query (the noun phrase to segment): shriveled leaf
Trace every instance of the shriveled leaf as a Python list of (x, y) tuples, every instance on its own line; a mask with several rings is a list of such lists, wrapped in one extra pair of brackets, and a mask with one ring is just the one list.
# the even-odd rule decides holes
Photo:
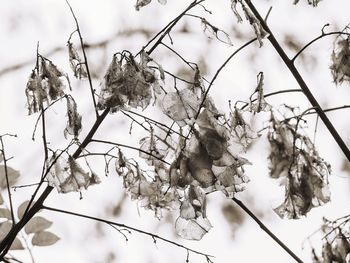
[(7, 208), (0, 208), (0, 218), (5, 218), (11, 220), (11, 211)]
[(36, 232), (33, 237), (32, 240), (32, 245), (37, 246), (49, 246), (55, 244), (60, 238), (56, 235), (51, 232), (47, 231), (43, 231), (39, 232)]
[(150, 4), (152, 0), (137, 0), (135, 7), (135, 8), (138, 12), (142, 6), (143, 7), (149, 4), (149, 2)]
[[(314, 6), (312, 7), (316, 7), (321, 0), (307, 0), (307, 2), (308, 4)], [(294, 0), (293, 4), (296, 5), (298, 3), (299, 3), (300, 0)]]
[(70, 65), (75, 77), (79, 79), (86, 78), (87, 76), (87, 72), (85, 68), (85, 65), (80, 58), (80, 57), (74, 45), (74, 44), (69, 41), (68, 41), (67, 45), (68, 47), (69, 59)]
[(231, 40), (228, 34), (224, 31), (215, 26), (208, 22), (205, 18), (201, 18), (201, 21), (204, 33), (206, 33), (209, 39), (214, 38), (215, 38), (221, 42), (231, 46), (233, 45)]
[(23, 247), (22, 243), (19, 238), (16, 237), (13, 242), (10, 248), (10, 250), (24, 250), (24, 245)]
[[(263, 84), (264, 77), (263, 72), (260, 72), (257, 77), (257, 86), (254, 92), (251, 96), (250, 99), (251, 103), (249, 108), (251, 112), (256, 113), (263, 111), (267, 112), (271, 110), (272, 107), (265, 101), (263, 90)], [(253, 100), (254, 95), (256, 95), (256, 97), (254, 101)]]
[(66, 193), (74, 191), (79, 191), (83, 188), (87, 189), (90, 185), (96, 184), (100, 182), (100, 180), (96, 174), (92, 173), (89, 176), (89, 172), (85, 172), (83, 168), (71, 157), (69, 157), (68, 161), (61, 157), (57, 158), (54, 154), (49, 162), (54, 162), (54, 166), (51, 170), (47, 177), (47, 179), (50, 185), (56, 188), (59, 193)]
[(68, 119), (66, 127), (64, 131), (64, 135), (67, 139), (67, 134), (73, 135), (76, 138), (79, 134), (82, 128), (82, 119), (81, 115), (77, 112), (77, 106), (75, 100), (70, 96), (66, 96), (67, 102), (67, 113)]
[(27, 223), (25, 227), (25, 231), (27, 234), (39, 232), (44, 230), (48, 228), (52, 225), (52, 222), (40, 216), (35, 216), (37, 217), (34, 217)]
[[(26, 201), (25, 201), (18, 207), (17, 211), (17, 215), (20, 220), (23, 216), (28, 206), (30, 201), (28, 200)], [(33, 206), (34, 202), (32, 202), (31, 206)]]
[(334, 82), (337, 84), (341, 84), (345, 81), (350, 82), (350, 41), (349, 37), (345, 39), (341, 38), (337, 39), (336, 43), (334, 44), (335, 46), (331, 56), (331, 61), (332, 63), (330, 67)]
[(207, 218), (199, 217), (195, 219), (191, 219), (187, 220), (181, 217), (180, 217), (176, 220), (175, 227), (176, 233), (181, 237), (185, 239), (192, 240), (201, 240), (204, 235), (212, 228), (212, 226)]
[[(19, 171), (16, 170), (8, 166), (7, 167), (7, 173), (9, 184), (9, 186), (11, 186), (15, 184), (20, 175)], [(0, 165), (0, 189), (6, 189), (7, 187), (6, 172), (5, 167), (4, 165)]]

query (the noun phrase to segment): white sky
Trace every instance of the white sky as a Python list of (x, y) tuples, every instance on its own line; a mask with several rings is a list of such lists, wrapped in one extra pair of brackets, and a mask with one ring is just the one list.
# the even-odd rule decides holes
[[(215, 256), (215, 262), (295, 262), (283, 251), (249, 218), (234, 233), (222, 214), (221, 207), (230, 202), (218, 193), (210, 195), (207, 214), (214, 228), (199, 242), (184, 241), (176, 238), (173, 229), (173, 222), (162, 223), (131, 201), (125, 201), (121, 214), (112, 219), (105, 211), (120, 201), (122, 195), (121, 180), (113, 173), (107, 178), (103, 176), (103, 161), (97, 159), (94, 163), (102, 178), (102, 183), (83, 193), (83, 200), (79, 200), (79, 194), (58, 195), (55, 191), (47, 201), (48, 205), (96, 216), (106, 217), (168, 238)], [(320, 154), (333, 165), (333, 174), (331, 179), (332, 203), (310, 212), (308, 218), (295, 221), (281, 220), (271, 210), (284, 198), (282, 189), (267, 177), (267, 145), (264, 139), (254, 145), (246, 157), (254, 164), (245, 170), (251, 180), (246, 191), (237, 196), (252, 208), (279, 238), (306, 262), (310, 262), (309, 249), (301, 250), (301, 241), (319, 227), (323, 215), (332, 219), (350, 213), (349, 190), (350, 184), (349, 175), (341, 170), (343, 156), (330, 135), (320, 122), (316, 140)], [(186, 251), (158, 241), (155, 247), (151, 238), (132, 233), (127, 244), (121, 235), (108, 226), (102, 226), (105, 237), (97, 235), (94, 222), (44, 211), (42, 215), (53, 221), (52, 231), (61, 237), (61, 241), (50, 247), (32, 249), (37, 263), (48, 262), (72, 262), (76, 263), (107, 262), (106, 253), (114, 252), (117, 258), (111, 262), (186, 262)], [(90, 44), (106, 39), (114, 38), (105, 52), (88, 50), (89, 61), (92, 67), (100, 70), (100, 79), (113, 53), (126, 49), (136, 52), (147, 42), (146, 38), (138, 34), (127, 37), (116, 34), (126, 30), (142, 28), (155, 31), (160, 29), (191, 1), (170, 1), (166, 6), (162, 6), (156, 1), (137, 13), (134, 8), (134, 1), (116, 0), (85, 1), (81, 0), (71, 0), (71, 4), (78, 18), (84, 38)], [(36, 43), (40, 41), (40, 51), (43, 55), (57, 47), (65, 47), (69, 34), (76, 28), (65, 1), (44, 0), (16, 1), (2, 0), (0, 10), (1, 24), (0, 69), (35, 58)], [(0, 133), (18, 133), (19, 139), (6, 139), (8, 154), (16, 157), (9, 164), (22, 172), (20, 184), (33, 183), (41, 168), (42, 148), (39, 131), (35, 143), (30, 140), (36, 116), (26, 116), (24, 89), (29, 73), (34, 66), (34, 62), (29, 66), (0, 76)], [(265, 92), (298, 87), (270, 45), (265, 41), (264, 47), (250, 46), (236, 57), (221, 74), (210, 93), (221, 110), (228, 111), (228, 100), (246, 100), (256, 85), (256, 75), (260, 70), (265, 72)], [(264, 14), (273, 6), (268, 23), (278, 39), (282, 41), (288, 34), (303, 44), (320, 34), (323, 25), (331, 23), (330, 29), (341, 28), (350, 22), (349, 10), (350, 4), (348, 0), (323, 0), (317, 9), (309, 7), (301, 0), (299, 5), (293, 6), (291, 1), (259, 1), (257, 7)], [(189, 35), (173, 33), (174, 47), (190, 60), (199, 61), (201, 57), (208, 67), (208, 79), (229, 55), (244, 42), (233, 37), (233, 27), (246, 33), (245, 40), (253, 35), (247, 25), (237, 25), (236, 20), (229, 8), (229, 0), (208, 0), (206, 5), (214, 14), (207, 17), (210, 22), (224, 29), (231, 35), (234, 46), (230, 47), (216, 41), (209, 41), (201, 31), (200, 23), (187, 17), (186, 22), (193, 33)], [(311, 89), (324, 107), (349, 104), (350, 93), (347, 86), (335, 88), (328, 70), (332, 41), (330, 36), (307, 49), (305, 56), (316, 59), (317, 63), (305, 67), (300, 64), (301, 72)], [(96, 136), (100, 138), (107, 137), (114, 141), (136, 145), (143, 134), (135, 127), (132, 137), (128, 133), (130, 121), (117, 114), (109, 116)], [(51, 147), (63, 147), (64, 113), (59, 113), (64, 106), (63, 102), (50, 113), (48, 122)], [(73, 82), (80, 110), (84, 115), (84, 129), (81, 136), (87, 133), (93, 117), (86, 83)], [(346, 111), (328, 114), (346, 142), (350, 145), (348, 120)], [(280, 95), (268, 101), (275, 104), (289, 103), (306, 108), (310, 105), (302, 95), (293, 93), (286, 96)], [(161, 47), (154, 55), (160, 63), (164, 63), (169, 68), (177, 69), (179, 61), (165, 53)], [(70, 73), (66, 50), (49, 57), (56, 65)], [(14, 200), (16, 205), (29, 198), (32, 188), (16, 190)], [(13, 253), (26, 262), (30, 262), (27, 252)], [(190, 262), (206, 262), (204, 258), (191, 255)], [(314, 119), (310, 119), (310, 130), (314, 129)], [(192, 13), (204, 14), (200, 8)], [(94, 85), (98, 87), (100, 80), (95, 80)]]

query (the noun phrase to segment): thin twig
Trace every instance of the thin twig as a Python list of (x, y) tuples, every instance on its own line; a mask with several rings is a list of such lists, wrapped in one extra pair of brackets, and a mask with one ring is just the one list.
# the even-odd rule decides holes
[(155, 238), (176, 246), (191, 252), (192, 253), (200, 255), (205, 257), (209, 257), (213, 258), (214, 256), (192, 249), (180, 244), (152, 233), (133, 227), (123, 224), (96, 217), (91, 216), (68, 211), (55, 208), (51, 207), (44, 206), (40, 207), (43, 209), (61, 213), (79, 217), (96, 221), (123, 228), (128, 229), (135, 232), (152, 237), (153, 240)]
[(85, 63), (88, 78), (90, 89), (92, 97), (96, 118), (100, 117), (97, 109), (97, 105), (94, 92), (94, 88), (93, 88), (91, 75), (88, 63), (88, 61), (86, 53), (82, 36), (77, 18), (68, 0), (66, 0), (66, 2), (70, 9), (72, 15), (75, 21), (76, 25), (76, 30), (79, 36), (81, 48), (83, 53), (84, 61), (84, 65)]

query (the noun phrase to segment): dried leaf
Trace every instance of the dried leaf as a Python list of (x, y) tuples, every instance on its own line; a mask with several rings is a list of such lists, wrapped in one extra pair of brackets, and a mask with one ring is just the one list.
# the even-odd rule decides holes
[(243, 21), (243, 20), (239, 13), (237, 9), (237, 6), (238, 2), (241, 3), (241, 0), (231, 0), (231, 8), (233, 12), (237, 19), (238, 23), (244, 22)]
[(205, 18), (201, 18), (201, 21), (204, 33), (207, 33), (208, 38), (210, 38), (210, 39), (214, 37), (215, 38), (221, 42), (222, 42), (231, 46), (233, 45), (233, 44), (228, 34), (224, 31), (215, 26), (208, 22)]
[(7, 208), (0, 208), (0, 218), (5, 218), (10, 220), (12, 219), (11, 216), (11, 211)]
[(345, 39), (339, 37), (335, 43), (335, 46), (331, 56), (331, 59), (332, 63), (330, 67), (334, 82), (338, 85), (338, 84), (342, 84), (345, 81), (349, 82), (350, 80), (350, 39), (349, 37)]
[(201, 102), (199, 98), (194, 92), (189, 89), (184, 89), (178, 92), (170, 92), (165, 95), (161, 102), (162, 111), (173, 120), (177, 122), (181, 126), (187, 125), (185, 121), (195, 117), (199, 109), (200, 102)]
[(71, 157), (67, 161), (61, 157), (57, 158), (55, 153), (50, 160), (50, 163), (54, 163), (53, 167), (47, 177), (47, 179), (50, 185), (56, 188), (59, 193), (66, 193), (74, 191), (80, 191), (81, 187), (87, 189), (90, 185), (96, 184), (100, 182), (100, 180), (96, 174), (92, 173), (89, 176), (89, 173), (84, 171), (78, 163)]
[(180, 217), (176, 220), (175, 227), (176, 233), (181, 237), (185, 239), (192, 240), (201, 240), (204, 235), (212, 228), (212, 226), (207, 218), (199, 217), (195, 219), (191, 219), (187, 220), (181, 217)]
[(60, 238), (54, 234), (48, 231), (42, 231), (40, 232), (36, 232), (33, 237), (32, 240), (32, 245), (37, 246), (49, 246), (55, 244)]
[[(254, 113), (258, 113), (262, 111), (263, 111), (267, 112), (271, 110), (272, 107), (265, 101), (263, 90), (263, 81), (264, 77), (263, 72), (260, 72), (257, 77), (257, 86), (254, 92), (250, 97), (250, 105), (249, 110)], [(252, 99), (255, 94), (256, 94), (256, 98), (254, 102), (253, 101)]]
[[(307, 2), (308, 4), (314, 6), (312, 7), (317, 7), (318, 3), (322, 0), (307, 0)], [(292, 4), (297, 5), (295, 4), (299, 3), (300, 0), (294, 0), (294, 3)]]
[(40, 216), (36, 216), (31, 219), (30, 220), (26, 225), (25, 227), (25, 231), (27, 234), (39, 232), (44, 230), (48, 228), (52, 225), (52, 222)]
[[(19, 171), (16, 170), (8, 166), (7, 167), (7, 173), (9, 184), (9, 186), (13, 186), (15, 184), (18, 179), (20, 175)], [(4, 165), (0, 165), (0, 189), (6, 189), (7, 187), (7, 183), (6, 176), (5, 167)]]
[(77, 106), (75, 100), (70, 96), (66, 96), (67, 102), (67, 113), (68, 119), (66, 127), (64, 131), (64, 135), (66, 139), (68, 134), (72, 135), (76, 138), (79, 134), (82, 128), (82, 119), (81, 115), (77, 112)]
[(152, 0), (137, 0), (135, 7), (135, 8), (138, 12), (142, 6), (143, 7), (149, 4), (149, 2), (150, 4)]
[(87, 78), (88, 75), (86, 69), (85, 70), (85, 65), (81, 60), (77, 51), (74, 45), (74, 44), (69, 41), (67, 43), (69, 56), (69, 60), (71, 68), (73, 71), (75, 77), (79, 79)]

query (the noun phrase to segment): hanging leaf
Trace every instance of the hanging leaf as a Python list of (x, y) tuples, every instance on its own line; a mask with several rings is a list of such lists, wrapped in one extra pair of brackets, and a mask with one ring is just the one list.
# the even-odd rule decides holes
[(135, 108), (141, 107), (144, 110), (149, 105), (152, 98), (152, 88), (157, 82), (154, 69), (150, 68), (147, 64), (150, 60), (146, 55), (141, 55), (141, 62), (137, 63), (132, 55), (127, 56), (122, 54), (120, 59), (115, 55), (104, 77), (104, 79), (99, 97), (98, 108), (101, 110), (110, 107), (113, 113), (128, 106)]
[(239, 13), (237, 9), (237, 5), (239, 1), (241, 4), (241, 0), (231, 0), (231, 8), (233, 12), (237, 19), (238, 23), (244, 22), (243, 21), (243, 20)]
[(205, 18), (201, 18), (201, 21), (204, 33), (208, 33), (207, 34), (210, 39), (214, 37), (215, 38), (221, 42), (222, 42), (228, 45), (232, 46), (233, 44), (228, 34), (224, 31), (215, 26), (208, 22)]
[(175, 229), (177, 234), (181, 237), (185, 239), (192, 240), (201, 240), (204, 235), (209, 232), (209, 231), (212, 227), (212, 226), (207, 218), (199, 217), (195, 219), (191, 219), (187, 220), (181, 217), (178, 217), (175, 224)]
[[(23, 219), (22, 218), (30, 202), (28, 199), (27, 201), (25, 201), (18, 207), (17, 211), (17, 215), (19, 219)], [(32, 202), (31, 207), (33, 206), (34, 202)]]
[(100, 180), (96, 174), (92, 173), (89, 176), (89, 172), (85, 172), (79, 164), (70, 156), (67, 162), (63, 157), (57, 158), (55, 153), (50, 160), (50, 163), (54, 162), (53, 169), (51, 169), (49, 175), (48, 173), (47, 179), (50, 185), (56, 188), (59, 193), (66, 193), (74, 191), (80, 191), (81, 187), (87, 189), (89, 186), (100, 183)]
[(64, 131), (64, 135), (66, 139), (68, 134), (72, 135), (76, 138), (79, 134), (82, 128), (82, 119), (81, 115), (77, 112), (77, 106), (75, 100), (70, 96), (66, 96), (67, 102), (67, 113), (68, 119), (66, 127)]
[[(317, 7), (318, 3), (322, 0), (307, 0), (307, 2), (308, 4), (314, 6), (312, 7)], [(297, 5), (295, 4), (299, 3), (300, 0), (294, 0), (294, 3), (292, 4)]]
[(25, 231), (27, 234), (39, 232), (44, 230), (48, 228), (52, 225), (52, 222), (40, 216), (36, 216), (31, 219), (30, 220), (26, 225), (25, 227)]
[(75, 77), (79, 79), (87, 78), (87, 72), (85, 69), (85, 65), (81, 60), (79, 55), (74, 45), (74, 44), (69, 41), (67, 42), (69, 58), (70, 66), (73, 72)]
[(331, 61), (332, 63), (330, 67), (334, 82), (338, 85), (338, 84), (342, 84), (345, 81), (349, 82), (350, 80), (350, 38), (348, 37), (345, 39), (341, 37), (338, 37), (334, 45), (334, 49), (331, 56)]
[[(7, 167), (7, 175), (9, 183), (9, 186), (13, 186), (16, 182), (18, 179), (20, 175), (19, 171), (16, 170), (8, 166)], [(0, 165), (0, 189), (6, 189), (7, 187), (7, 183), (6, 176), (5, 167), (4, 165)]]
[(23, 245), (22, 244), (22, 243), (19, 238), (16, 237), (10, 247), (10, 250), (23, 250), (25, 249)]
[[(265, 101), (263, 90), (263, 84), (264, 77), (263, 72), (260, 72), (257, 77), (257, 86), (254, 92), (250, 97), (250, 103), (249, 110), (255, 114), (260, 112), (263, 111), (267, 112), (271, 110), (272, 107)], [(256, 99), (253, 101), (252, 97), (256, 94)]]
[(170, 92), (165, 95), (161, 102), (162, 109), (165, 114), (175, 121), (181, 126), (187, 125), (185, 121), (195, 117), (199, 109), (200, 102), (201, 102), (199, 98), (194, 92), (189, 89), (184, 89), (178, 92)]
[(272, 150), (269, 157), (270, 161), (270, 176), (273, 178), (283, 178), (282, 184), (285, 186), (285, 199), (283, 203), (274, 210), (280, 217), (284, 217), (296, 219), (302, 217), (313, 208), (324, 204), (330, 201), (330, 193), (328, 183), (328, 177), (331, 171), (329, 164), (324, 161), (319, 155), (309, 137), (299, 132), (302, 128), (298, 122), (294, 125), (287, 122), (279, 122), (272, 113), (271, 122), (273, 127), (269, 132), (268, 137)]
[(33, 237), (32, 240), (32, 245), (37, 246), (49, 246), (55, 244), (60, 238), (56, 235), (48, 231), (42, 231), (40, 232), (36, 232)]
[(0, 218), (5, 218), (10, 220), (12, 219), (11, 216), (11, 211), (7, 208), (0, 208)]

